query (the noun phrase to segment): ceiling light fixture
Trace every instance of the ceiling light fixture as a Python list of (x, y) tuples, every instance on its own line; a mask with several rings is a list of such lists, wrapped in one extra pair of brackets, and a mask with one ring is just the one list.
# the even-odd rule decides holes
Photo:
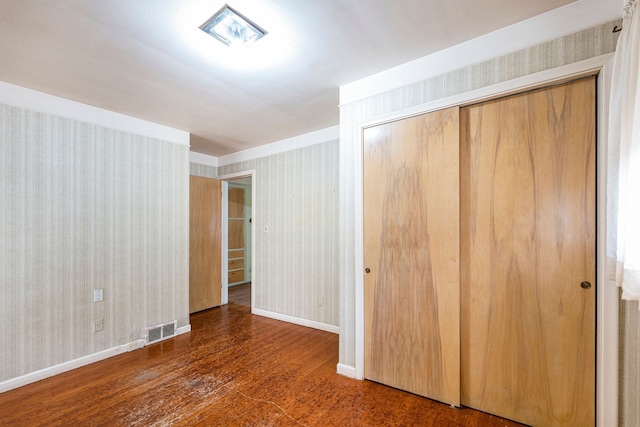
[(229, 46), (244, 45), (262, 38), (267, 32), (256, 24), (233, 9), (225, 4), (222, 8), (203, 24), (199, 28), (216, 39)]

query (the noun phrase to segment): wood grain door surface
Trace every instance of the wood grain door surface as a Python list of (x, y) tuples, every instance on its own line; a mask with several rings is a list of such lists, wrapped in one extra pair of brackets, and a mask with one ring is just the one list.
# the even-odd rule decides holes
[(222, 301), (222, 256), (222, 239), (222, 181), (210, 178), (190, 176), (190, 240), (189, 275), (189, 309), (190, 313), (196, 312), (221, 305)]
[(364, 276), (365, 320), (365, 378), (454, 405), (460, 405), (459, 290), (459, 111), (457, 107), (373, 127), (365, 130), (363, 151), (364, 213), (364, 264), (371, 271)]
[[(595, 78), (579, 81), (467, 107), (461, 110), (461, 266), (462, 404), (534, 426), (593, 426), (595, 421), (595, 159)], [(592, 289), (581, 289), (582, 281), (593, 283)]]
[(244, 189), (232, 187), (228, 189), (228, 228), (229, 232), (228, 241), (228, 246), (229, 250), (239, 249), (243, 249), (245, 244), (244, 237)]
[(245, 281), (244, 274), (244, 259), (245, 235), (244, 230), (245, 226), (244, 215), (244, 203), (245, 189), (230, 187), (228, 191), (228, 283), (231, 284)]

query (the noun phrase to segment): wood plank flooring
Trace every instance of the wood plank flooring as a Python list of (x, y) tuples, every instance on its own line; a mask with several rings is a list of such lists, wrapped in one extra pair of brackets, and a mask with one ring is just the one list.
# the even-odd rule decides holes
[(74, 370), (0, 395), (0, 426), (327, 426), (519, 426), (519, 424), (466, 408), (459, 409), (375, 383), (350, 379), (335, 373), (338, 359), (338, 335), (253, 315), (248, 307), (231, 302), (226, 306), (197, 313), (191, 316), (192, 332), (176, 338)]
[(232, 286), (228, 288), (228, 297), (229, 301), (245, 307), (251, 307), (251, 282), (243, 284)]

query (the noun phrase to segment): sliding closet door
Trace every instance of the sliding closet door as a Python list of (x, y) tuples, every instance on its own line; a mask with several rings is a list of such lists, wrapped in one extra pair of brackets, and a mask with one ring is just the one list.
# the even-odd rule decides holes
[(452, 108), (365, 129), (364, 136), (363, 179), (364, 183), (364, 234), (365, 360), (365, 378), (458, 406), (460, 396), (459, 339), (459, 125), (459, 109)]
[(190, 176), (190, 247), (189, 270), (189, 311), (191, 313), (222, 305), (222, 275), (221, 271), (222, 231), (221, 221), (222, 213), (222, 181), (216, 179), (194, 176)]
[(542, 426), (593, 426), (595, 395), (595, 124), (595, 78), (575, 82), (468, 107), (461, 110), (461, 292), (462, 404), (531, 425)]

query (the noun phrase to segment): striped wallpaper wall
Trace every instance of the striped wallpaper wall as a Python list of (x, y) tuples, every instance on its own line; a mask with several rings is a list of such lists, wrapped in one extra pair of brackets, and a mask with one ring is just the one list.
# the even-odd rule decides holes
[(355, 222), (354, 165), (356, 161), (356, 148), (361, 142), (358, 124), (380, 116), (483, 87), (605, 54), (615, 51), (617, 35), (612, 32), (614, 25), (620, 25), (620, 20), (553, 40), (474, 65), (349, 104), (342, 104), (340, 110), (340, 251), (340, 270), (339, 274), (341, 299), (340, 330), (340, 349), (339, 364), (355, 368), (356, 335), (355, 302)]
[(619, 410), (621, 427), (635, 427), (640, 426), (640, 314), (638, 302), (622, 301), (621, 305), (620, 328), (620, 332), (621, 346), (620, 350), (621, 364), (621, 373), (619, 377), (620, 385)]
[(205, 177), (212, 178), (216, 178), (218, 175), (218, 168), (214, 166), (205, 165), (192, 162), (190, 164), (190, 175)]
[[(0, 104), (0, 326), (0, 382), (144, 338), (144, 327), (175, 319), (180, 327), (188, 325), (188, 147), (55, 116)], [(104, 289), (104, 302), (93, 302), (93, 289)], [(104, 331), (94, 333), (94, 320), (104, 319)]]
[[(256, 263), (253, 267), (253, 281), (255, 289), (255, 308), (333, 326), (339, 325), (338, 263), (338, 163), (339, 141), (335, 140), (249, 161), (219, 167), (218, 172), (222, 175), (249, 170), (255, 170), (256, 199), (253, 208), (253, 219), (256, 231), (254, 251)], [(268, 233), (262, 232), (266, 225), (269, 229)]]

